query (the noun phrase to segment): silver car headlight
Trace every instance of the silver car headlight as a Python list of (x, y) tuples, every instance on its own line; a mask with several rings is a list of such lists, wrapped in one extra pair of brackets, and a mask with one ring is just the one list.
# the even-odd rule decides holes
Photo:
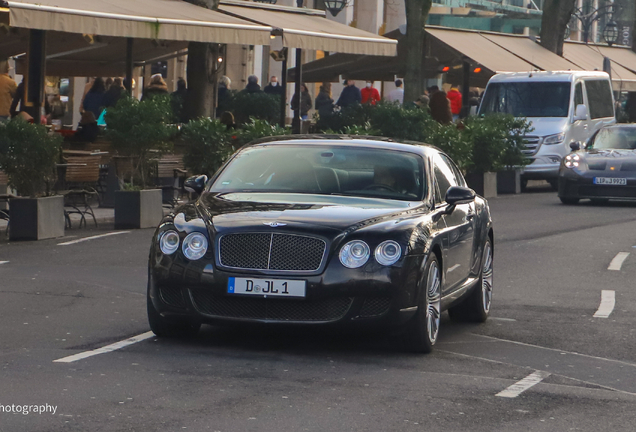
[(179, 247), (180, 240), (179, 236), (177, 232), (172, 230), (164, 232), (161, 236), (159, 242), (160, 248), (163, 254), (170, 255), (177, 251)]
[(578, 167), (580, 163), (580, 156), (577, 154), (570, 154), (565, 157), (564, 161), (564, 165), (568, 168), (572, 169)]
[(208, 241), (206, 237), (202, 234), (197, 232), (193, 232), (184, 238), (182, 249), (184, 254), (188, 259), (193, 261), (199, 259), (203, 257), (207, 251), (208, 245)]
[(543, 141), (543, 144), (549, 145), (558, 144), (563, 142), (565, 138), (565, 134), (563, 133), (558, 133), (560, 134), (556, 134), (545, 137)]
[(375, 258), (378, 263), (382, 265), (388, 266), (392, 265), (400, 259), (401, 255), (401, 246), (396, 242), (392, 240), (388, 240), (381, 243), (375, 250)]
[(370, 255), (370, 247), (364, 242), (359, 240), (355, 240), (349, 242), (343, 246), (339, 255), (340, 261), (346, 268), (358, 268), (365, 264), (368, 260)]

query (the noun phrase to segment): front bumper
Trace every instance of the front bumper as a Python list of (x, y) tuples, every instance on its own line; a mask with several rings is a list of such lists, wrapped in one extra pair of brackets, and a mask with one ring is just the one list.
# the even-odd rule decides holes
[(522, 176), (527, 179), (535, 179), (539, 180), (552, 179), (558, 177), (561, 158), (557, 155), (543, 156), (536, 155), (533, 159), (532, 163), (524, 167)]
[[(636, 200), (636, 179), (627, 179), (627, 185), (600, 185), (594, 184), (594, 177), (590, 176), (581, 176), (571, 172), (561, 173), (559, 179), (558, 192), (558, 196), (562, 198), (602, 199)], [(598, 177), (603, 177), (603, 174), (599, 174)]]
[[(191, 262), (179, 257), (158, 256), (159, 262), (150, 269), (149, 295), (155, 308), (162, 316), (183, 317), (212, 324), (233, 323), (249, 323), (362, 326), (373, 325), (390, 326), (403, 324), (417, 312), (417, 283), (421, 258), (416, 256), (404, 257), (399, 266), (385, 267), (371, 261), (357, 270), (346, 269), (338, 262), (329, 264), (322, 274), (302, 276), (291, 274), (264, 275), (255, 273), (231, 272), (219, 269), (209, 262)], [(256, 278), (306, 280), (306, 298), (288, 298), (227, 294), (228, 277), (251, 277)]]

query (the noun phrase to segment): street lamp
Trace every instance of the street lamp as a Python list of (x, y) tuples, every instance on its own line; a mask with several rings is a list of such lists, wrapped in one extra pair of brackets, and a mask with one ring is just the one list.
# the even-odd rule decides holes
[(583, 32), (583, 41), (587, 44), (589, 41), (590, 31), (593, 24), (606, 16), (609, 21), (603, 32), (603, 36), (610, 46), (618, 40), (618, 29), (617, 24), (613, 21), (612, 16), (619, 13), (620, 6), (612, 1), (608, 1), (605, 5), (595, 9), (591, 7), (591, 4), (588, 0), (582, 8), (577, 8), (573, 14), (573, 17), (579, 20), (581, 24), (581, 29)]
[(619, 33), (618, 26), (616, 22), (612, 20), (612, 21), (608, 22), (602, 33), (604, 39), (610, 47), (611, 46), (617, 43), (619, 37)]
[(347, 4), (347, 0), (324, 0), (324, 3), (326, 8), (334, 17), (345, 8)]

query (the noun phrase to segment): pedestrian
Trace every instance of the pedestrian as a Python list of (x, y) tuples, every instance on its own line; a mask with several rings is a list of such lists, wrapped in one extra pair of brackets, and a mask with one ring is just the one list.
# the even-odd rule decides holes
[(398, 78), (395, 82), (396, 89), (392, 90), (389, 94), (387, 98), (388, 102), (398, 102), (400, 105), (404, 103), (403, 102), (404, 96), (403, 81), (399, 79)]
[(124, 95), (125, 91), (123, 84), (122, 78), (118, 77), (113, 79), (113, 82), (108, 90), (104, 93), (103, 104), (104, 108), (115, 107), (120, 98)]
[(437, 85), (433, 85), (428, 88), (428, 93), (429, 97), (433, 95), (432, 94), (438, 91), (439, 91), (439, 87)]
[(105, 86), (104, 81), (101, 77), (97, 77), (94, 81), (92, 86), (85, 96), (82, 105), (82, 111), (89, 111), (93, 113), (95, 119), (98, 119), (100, 116), (104, 106), (104, 102)]
[(271, 76), (270, 81), (270, 83), (264, 88), (264, 92), (267, 94), (281, 95), (283, 94), (283, 90), (282, 86), (278, 84), (278, 78), (275, 76)]
[(227, 130), (232, 130), (236, 129), (236, 125), (234, 117), (232, 113), (228, 111), (226, 111), (221, 114), (220, 119), (219, 121), (226, 126)]
[[(21, 117), (25, 118), (29, 118), (32, 120), (37, 115), (35, 106), (28, 106), (24, 103), (24, 87), (25, 83), (24, 80), (17, 86), (17, 88), (9, 109), (11, 119), (20, 115), (20, 113), (25, 113), (29, 115)], [(50, 108), (48, 98), (44, 98), (44, 103), (45, 113), (50, 113)], [(40, 117), (45, 120), (40, 122), (45, 125), (46, 121), (45, 116)]]
[(429, 106), (431, 114), (431, 117), (439, 123), (443, 125), (451, 124), (453, 120), (452, 112), (451, 111), (450, 102), (447, 96), (446, 92), (439, 90), (430, 96)]
[(334, 101), (331, 95), (331, 83), (325, 82), (320, 86), (320, 90), (318, 95), (315, 100), (315, 107), (320, 117), (324, 117), (328, 116), (332, 114), (334, 109)]
[(105, 81), (105, 90), (108, 91), (113, 83), (114, 83), (114, 79), (111, 77), (107, 77)]
[(462, 95), (457, 88), (453, 87), (448, 93), (447, 96), (450, 102), (451, 110), (453, 116), (453, 120), (456, 121), (458, 120), (463, 106)]
[(381, 99), (378, 91), (373, 85), (373, 81), (366, 81), (366, 85), (365, 88), (361, 89), (361, 104), (370, 103), (371, 105), (375, 105)]
[(174, 116), (177, 121), (183, 123), (187, 121), (184, 108), (184, 104), (186, 99), (188, 89), (187, 88), (187, 83), (183, 78), (179, 78), (177, 82), (177, 90), (171, 94), (171, 104)]
[(99, 129), (97, 121), (92, 111), (87, 110), (82, 113), (80, 121), (77, 129), (72, 137), (69, 141), (78, 142), (94, 142), (97, 138), (99, 133)]
[[(308, 120), (308, 112), (312, 107), (312, 99), (307, 87), (304, 83), (300, 86), (301, 90), (300, 103), (300, 116), (302, 120)], [(297, 94), (294, 94), (291, 101), (291, 107), (294, 111), (299, 108), (298, 102), (298, 98)]]
[(417, 108), (424, 109), (428, 110), (429, 106), (430, 99), (428, 95), (424, 94), (425, 95), (422, 95), (415, 101), (413, 103)]
[(224, 112), (226, 106), (231, 96), (230, 90), (231, 86), (231, 80), (228, 76), (223, 76), (220, 80), (218, 86), (218, 94), (217, 101), (218, 105), (217, 110), (217, 117), (220, 117), (220, 113)]
[(359, 88), (355, 86), (355, 80), (346, 80), (344, 83), (346, 86), (342, 91), (338, 100), (336, 104), (342, 108), (352, 106), (361, 103), (361, 93)]
[(165, 95), (169, 94), (168, 88), (161, 74), (153, 74), (151, 78), (149, 85), (143, 90), (143, 94), (141, 100), (142, 102), (147, 99), (151, 99), (157, 96)]
[(6, 60), (0, 62), (0, 123), (8, 121), (11, 115), (11, 109), (13, 100), (17, 93), (17, 84), (9, 75), (9, 68), (8, 61)]
[(257, 93), (261, 93), (262, 91), (260, 86), (258, 83), (258, 77), (255, 75), (250, 75), (248, 78), (248, 83), (245, 88), (242, 92), (251, 93), (249, 94)]

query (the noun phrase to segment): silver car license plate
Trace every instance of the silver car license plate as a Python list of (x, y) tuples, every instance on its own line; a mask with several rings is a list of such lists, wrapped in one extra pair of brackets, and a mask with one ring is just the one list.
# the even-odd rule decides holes
[(228, 286), (227, 290), (228, 294), (256, 295), (261, 296), (296, 297), (304, 298), (306, 290), (306, 281), (294, 280), (267, 279), (245, 278), (240, 278), (230, 277), (228, 280)]
[(594, 184), (601, 185), (627, 185), (627, 179), (625, 178), (615, 178), (599, 177), (595, 177), (594, 180)]

